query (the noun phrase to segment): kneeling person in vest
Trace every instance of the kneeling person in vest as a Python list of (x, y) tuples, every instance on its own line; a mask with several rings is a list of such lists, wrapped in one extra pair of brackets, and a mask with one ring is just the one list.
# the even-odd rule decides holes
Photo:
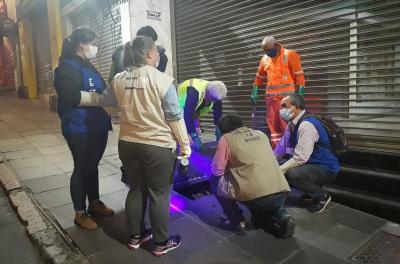
[[(213, 111), (214, 122), (215, 126), (222, 115), (222, 99), (226, 98), (227, 90), (225, 84), (220, 81), (209, 81), (198, 79), (191, 79), (185, 81), (178, 86), (179, 103), (184, 112), (184, 118), (188, 133), (191, 137), (197, 151), (204, 152), (204, 147), (196, 130), (195, 122), (210, 111)], [(218, 141), (221, 135), (217, 127), (215, 131), (216, 140)]]
[(281, 102), (280, 116), (289, 123), (282, 138), (274, 151), (276, 157), (281, 163), (285, 158), (289, 158), (281, 167), (290, 185), (295, 188), (303, 192), (312, 198), (312, 204), (306, 209), (310, 212), (322, 212), (331, 200), (330, 196), (321, 186), (331, 182), (336, 178), (339, 171), (339, 164), (337, 159), (330, 149), (330, 142), (329, 135), (321, 122), (316, 118), (312, 116), (305, 116), (305, 105), (303, 97), (298, 94), (293, 94), (284, 98)]
[(285, 200), (285, 193), (291, 190), (274, 156), (267, 136), (260, 131), (254, 130), (243, 126), (242, 121), (239, 116), (233, 115), (226, 115), (219, 120), (218, 127), (223, 135), (220, 140), (212, 164), (212, 171), (213, 175), (210, 179), (211, 190), (216, 196), (228, 219), (222, 219), (220, 224), (224, 229), (228, 229), (238, 234), (243, 234), (246, 227), (243, 215), (236, 201), (238, 201), (248, 207), (252, 215), (252, 222), (255, 228), (260, 227), (278, 237), (286, 238), (292, 236), (295, 226), (293, 220), (283, 207)]

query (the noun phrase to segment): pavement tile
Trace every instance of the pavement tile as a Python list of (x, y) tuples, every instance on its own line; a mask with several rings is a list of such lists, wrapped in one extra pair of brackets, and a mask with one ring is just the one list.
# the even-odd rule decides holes
[(57, 139), (58, 138), (51, 134), (49, 134), (43, 133), (43, 130), (41, 134), (26, 136), (24, 137), (27, 141), (32, 142), (49, 141)]
[(7, 159), (12, 160), (16, 159), (20, 159), (32, 157), (36, 157), (41, 155), (42, 154), (38, 151), (34, 149), (31, 149), (27, 150), (23, 150), (7, 152), (4, 153)]
[(100, 199), (108, 206), (112, 208), (115, 212), (119, 212), (124, 210), (125, 208), (125, 203), (128, 191), (128, 189), (126, 188), (119, 191), (101, 196)]
[(62, 161), (73, 160), (71, 152), (60, 152), (62, 153), (57, 153), (45, 156), (43, 157), (45, 157), (49, 160), (55, 163), (57, 163)]
[[(188, 258), (181, 261), (178, 263), (191, 264), (200, 264), (204, 263), (211, 264), (220, 264), (224, 263), (235, 264), (260, 264), (264, 263), (252, 256), (247, 252), (233, 244), (225, 241), (219, 241), (211, 246), (197, 252), (189, 256)], [(187, 241), (183, 241), (183, 243), (188, 243)]]
[(38, 166), (22, 168), (17, 168), (15, 169), (19, 176), (22, 180), (27, 180), (54, 175), (62, 174), (64, 172), (63, 171), (54, 165), (50, 164), (48, 165), (42, 166)]
[(74, 161), (71, 159), (67, 159), (69, 160), (65, 160), (55, 163), (55, 167), (56, 166), (62, 171), (66, 173), (67, 171), (68, 173), (73, 171), (74, 167)]
[(257, 258), (264, 263), (277, 263), (285, 259), (289, 255), (293, 254), (306, 246), (306, 243), (294, 237), (286, 239), (280, 239), (273, 236), (259, 229), (260, 230), (253, 230), (247, 231), (245, 235), (234, 235), (228, 238), (229, 241), (235, 244)]
[(23, 184), (29, 188), (35, 194), (60, 188), (67, 187), (68, 187), (70, 183), (70, 179), (69, 174), (64, 173), (62, 174), (54, 175), (23, 181)]
[(66, 152), (70, 152), (69, 148), (68, 148), (67, 144), (65, 144), (61, 145), (53, 146), (41, 148), (38, 149), (41, 154), (44, 155), (50, 155), (58, 153)]
[(292, 257), (282, 263), (283, 264), (312, 264), (316, 263), (339, 264), (347, 264), (354, 263), (343, 259), (341, 259), (319, 249), (312, 246), (309, 246), (304, 249), (300, 251)]
[(351, 255), (351, 253), (360, 247), (369, 237), (365, 234), (358, 231), (342, 225), (338, 225), (332, 229), (324, 234), (320, 235), (316, 240), (311, 242), (312, 245), (329, 253), (338, 257), (342, 258), (346, 258)]
[(123, 183), (116, 177), (110, 176), (106, 176), (108, 177), (103, 177), (99, 179), (99, 189), (100, 195), (103, 195), (116, 192), (127, 188), (124, 183)]
[(74, 221), (74, 219), (75, 213), (72, 202), (68, 204), (55, 207), (49, 209), (51, 213), (64, 230), (75, 226)]
[(3, 152), (17, 151), (26, 150), (34, 149), (34, 146), (27, 142), (23, 143), (19, 143), (1, 144), (0, 147), (0, 151)]
[(110, 237), (104, 233), (103, 229), (99, 228), (95, 230), (86, 230), (76, 226), (75, 226), (66, 230), (69, 235), (79, 247), (85, 256), (89, 256), (97, 252), (106, 250), (122, 244), (120, 242)]
[(367, 234), (371, 234), (387, 223), (387, 220), (365, 213), (342, 205), (339, 205), (327, 211), (326, 212), (330, 219), (335, 222)]
[(59, 206), (64, 205), (71, 203), (70, 191), (70, 187), (65, 187), (63, 188), (55, 189), (50, 191), (34, 194), (35, 199), (36, 199), (47, 209), (48, 209)]
[(109, 176), (113, 174), (115, 174), (114, 170), (110, 168), (110, 165), (108, 164), (103, 164), (98, 166), (99, 176), (100, 178), (103, 177)]
[(201, 250), (206, 248), (211, 247), (223, 239), (223, 238), (213, 231), (203, 225), (193, 221), (194, 220), (189, 218), (185, 217), (181, 219), (173, 222), (170, 226), (170, 235), (179, 234), (182, 238), (182, 245), (175, 250), (170, 252), (169, 256), (176, 261), (185, 263), (184, 261), (192, 255)]
[(35, 141), (30, 144), (34, 145), (37, 149), (42, 148), (53, 146), (62, 145), (66, 143), (65, 141), (62, 141), (56, 138), (52, 139), (46, 140), (36, 141)]
[(176, 264), (177, 262), (173, 260), (170, 256), (167, 255), (159, 258), (153, 256), (150, 252), (143, 249), (140, 249), (132, 251), (128, 249), (125, 245), (120, 244), (111, 248), (106, 249), (108, 250), (99, 251), (89, 256), (89, 261), (93, 264), (128, 263), (153, 264)]
[(13, 168), (14, 167), (16, 169), (20, 169), (29, 167), (40, 166), (45, 166), (52, 165), (52, 162), (48, 160), (49, 159), (45, 156), (35, 156), (37, 157), (33, 157), (20, 159), (11, 160), (10, 162)]

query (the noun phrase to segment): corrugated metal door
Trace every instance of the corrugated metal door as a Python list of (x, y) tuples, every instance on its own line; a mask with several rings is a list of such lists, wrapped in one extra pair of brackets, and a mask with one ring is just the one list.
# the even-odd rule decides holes
[(111, 1), (96, 1), (95, 3), (91, 1), (87, 1), (83, 6), (79, 8), (80, 12), (73, 14), (71, 19), (74, 28), (85, 26), (96, 32), (97, 38), (94, 45), (98, 46), (98, 53), (96, 58), (92, 62), (93, 64), (102, 75), (105, 80), (107, 80), (111, 64), (111, 56), (113, 51), (122, 44), (121, 27), (120, 5), (123, 1), (118, 1), (113, 4), (108, 3)]
[[(292, 1), (228, 0), (196, 1), (192, 0), (174, 0), (178, 77), (179, 81), (195, 77), (211, 80), (220, 79), (228, 85), (228, 97), (224, 104), (224, 113), (238, 113), (250, 126), (252, 109), (249, 100), (250, 91), (259, 61), (262, 55), (261, 42), (266, 35), (274, 34), (286, 48), (297, 50), (301, 56), (306, 78), (306, 98), (308, 109), (316, 113), (329, 113), (344, 128), (350, 140), (350, 147), (374, 150), (396, 152), (400, 152), (400, 4), (399, 0), (353, 0), (328, 1), (324, 0)], [(256, 123), (259, 128), (265, 129), (265, 112), (264, 101), (257, 106)], [(211, 116), (206, 119), (204, 126), (209, 129), (213, 126)]]
[(14, 74), (14, 70), (16, 66), (15, 63), (15, 40), (8, 38), (4, 37), (3, 39), (4, 43), (4, 59), (5, 65), (4, 70), (5, 84), (9, 87), (14, 87), (15, 85)]
[(39, 94), (44, 93), (50, 93), (54, 91), (53, 84), (53, 76), (51, 59), (50, 46), (50, 38), (46, 4), (40, 3), (34, 11), (36, 13), (31, 17), (35, 17), (32, 20), (32, 27), (35, 58), (36, 70), (37, 74), (38, 90)]

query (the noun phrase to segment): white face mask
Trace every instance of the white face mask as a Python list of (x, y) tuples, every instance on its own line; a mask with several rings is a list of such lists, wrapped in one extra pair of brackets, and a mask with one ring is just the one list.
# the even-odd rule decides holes
[(294, 113), (290, 111), (295, 108), (294, 107), (294, 106), (289, 109), (288, 108), (284, 108), (280, 110), (280, 114), (281, 118), (288, 122), (289, 121), (291, 120), (294, 115)]
[(90, 45), (89, 46), (88, 50), (85, 50), (85, 57), (88, 59), (92, 59), (96, 57), (98, 49), (96, 46)]

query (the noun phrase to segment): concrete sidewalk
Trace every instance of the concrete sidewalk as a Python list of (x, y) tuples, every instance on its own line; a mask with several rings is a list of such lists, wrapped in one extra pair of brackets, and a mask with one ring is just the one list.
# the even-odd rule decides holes
[[(293, 192), (287, 202), (288, 209), (294, 218), (297, 226), (295, 236), (285, 240), (277, 239), (261, 230), (251, 230), (241, 237), (215, 227), (222, 212), (213, 195), (194, 200), (190, 200), (173, 192), (171, 215), (171, 234), (180, 234), (183, 239), (182, 245), (165, 257), (155, 258), (150, 254), (151, 243), (136, 251), (129, 251), (125, 245), (128, 238), (124, 208), (127, 189), (120, 181), (120, 163), (117, 152), (118, 126), (114, 126), (114, 132), (110, 133), (108, 145), (100, 166), (100, 189), (101, 199), (116, 211), (116, 216), (98, 220), (100, 228), (94, 231), (87, 231), (74, 226), (73, 221), (74, 214), (69, 192), (69, 178), (73, 167), (72, 158), (65, 141), (60, 133), (58, 116), (41, 105), (38, 101), (17, 99), (13, 94), (0, 96), (0, 150), (17, 173), (23, 185), (31, 190), (35, 199), (40, 202), (41, 206), (50, 212), (91, 263), (197, 263), (256, 263), (286, 263), (304, 264), (317, 263), (368, 263), (362, 262), (377, 238), (389, 234), (389, 238), (384, 241), (387, 249), (393, 258), (381, 258), (369, 263), (400, 263), (400, 256), (393, 255), (400, 247), (400, 229), (398, 225), (385, 220), (335, 203), (331, 204), (327, 210), (320, 214), (310, 214), (303, 208), (304, 204), (298, 203), (298, 194)], [(0, 250), (0, 260), (4, 253)]]

